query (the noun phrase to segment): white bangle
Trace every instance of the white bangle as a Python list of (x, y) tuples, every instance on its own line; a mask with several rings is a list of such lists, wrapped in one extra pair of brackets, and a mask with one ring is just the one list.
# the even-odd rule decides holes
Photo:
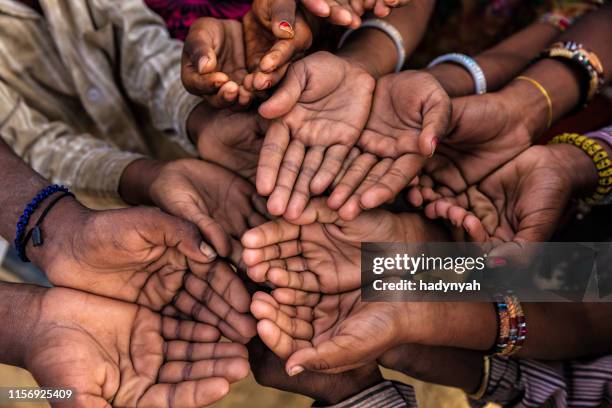
[[(397, 50), (398, 56), (398, 60), (395, 68), (395, 72), (400, 72), (404, 65), (407, 57), (406, 54), (404, 41), (400, 32), (392, 24), (380, 19), (368, 19), (362, 23), (359, 29), (364, 28), (373, 28), (384, 32), (393, 42)], [(348, 38), (355, 30), (350, 29), (343, 34), (339, 42), (338, 48), (342, 47)]]
[(436, 58), (427, 66), (430, 68), (445, 62), (450, 62), (455, 63), (463, 67), (469, 72), (473, 79), (475, 84), (475, 94), (485, 94), (487, 91), (487, 82), (483, 71), (477, 62), (472, 58), (466, 55), (457, 53), (449, 53)]

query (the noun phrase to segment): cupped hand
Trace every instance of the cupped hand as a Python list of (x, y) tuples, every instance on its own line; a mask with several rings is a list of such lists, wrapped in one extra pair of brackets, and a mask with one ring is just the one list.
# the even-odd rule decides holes
[(383, 381), (379, 368), (376, 364), (365, 366), (358, 369), (339, 374), (331, 374), (311, 372), (305, 372), (296, 377), (287, 376), (284, 366), (284, 362), (262, 343), (259, 338), (255, 338), (252, 342), (247, 345), (249, 352), (249, 360), (256, 380), (260, 385), (307, 396), (315, 400), (317, 405), (334, 405), (366, 389)]
[(268, 209), (272, 215), (284, 215), (291, 219), (298, 217), (309, 202), (310, 193), (321, 194), (334, 181), (351, 149), (356, 143), (366, 123), (370, 110), (375, 85), (375, 81), (368, 73), (340, 58), (326, 52), (317, 52), (291, 65), (285, 78), (278, 89), (269, 100), (260, 106), (259, 111), (263, 117), (274, 120), (269, 127), (262, 147), (257, 173), (257, 190), (262, 195), (270, 195)]
[(243, 260), (247, 267), (247, 274), (255, 282), (272, 284), (276, 287), (282, 287), (317, 293), (335, 294), (359, 288), (361, 284), (360, 258), (362, 241), (379, 242), (400, 242), (409, 239), (405, 228), (406, 223), (397, 216), (384, 210), (376, 210), (364, 212), (353, 221), (343, 221), (337, 214), (326, 206), (323, 198), (315, 198), (299, 218), (290, 222), (282, 219), (274, 220), (248, 231), (241, 239), (244, 247)]
[[(48, 233), (44, 246), (44, 253), (36, 259), (38, 265), (44, 270), (52, 284), (84, 291), (145, 306), (156, 311), (162, 310), (176, 299), (194, 299), (189, 304), (183, 303), (182, 310), (188, 314), (196, 310), (206, 311), (193, 318), (219, 325), (228, 337), (246, 341), (254, 334), (254, 323), (248, 313), (250, 297), (239, 277), (225, 263), (215, 260), (213, 251), (202, 239), (194, 225), (153, 208), (141, 207), (96, 212), (84, 209), (74, 202), (66, 202), (56, 208), (48, 221), (54, 225), (46, 229)], [(63, 215), (66, 222), (53, 222)]]
[(312, 44), (313, 38), (313, 33), (303, 14), (297, 10), (295, 0), (255, 0), (252, 4), (252, 9), (243, 19), (247, 66), (250, 73), (245, 79), (244, 84), (246, 89), (253, 92), (260, 92), (268, 90), (279, 83), (287, 71), (289, 63), (302, 57)]
[(448, 135), (441, 141), (434, 156), (426, 162), (423, 171), (433, 182), (424, 186), (425, 191), (421, 191), (417, 188), (410, 192), (409, 201), (416, 206), (421, 206), (431, 193), (432, 184), (436, 193), (447, 195), (460, 193), (481, 180), (528, 148), (532, 143), (534, 131), (526, 121), (525, 106), (510, 93), (506, 94), (503, 92), (463, 97), (452, 100), (452, 117)]
[(287, 372), (291, 377), (306, 370), (333, 373), (343, 372), (372, 363), (383, 353), (394, 346), (399, 339), (401, 330), (398, 323), (402, 312), (402, 303), (373, 302), (369, 303), (360, 301), (360, 289), (336, 295), (318, 295), (284, 288), (275, 290), (272, 295), (261, 292), (255, 293), (251, 306), (252, 313), (259, 321), (257, 327), (259, 337), (280, 358), (287, 359), (285, 366)]
[(205, 97), (209, 104), (216, 107), (225, 107), (237, 104), (244, 106), (248, 105), (253, 98), (253, 94), (241, 86), (244, 79), (247, 74), (242, 25), (239, 21), (227, 20), (220, 20), (208, 17), (199, 18), (191, 27), (184, 44), (181, 66), (181, 76), (184, 87), (192, 94)]
[[(247, 376), (249, 371), (246, 348), (239, 344), (219, 342), (220, 333), (217, 329), (206, 324), (164, 317), (144, 307), (68, 289), (54, 288), (37, 291), (37, 299), (31, 306), (36, 323), (29, 334), (25, 362), (26, 367), (42, 387), (72, 389), (76, 397), (68, 402), (68, 406), (105, 407), (111, 405), (121, 407), (199, 407), (210, 404), (224, 397), (229, 391), (229, 384)], [(65, 406), (59, 401), (57, 406)]]
[[(577, 190), (576, 171), (584, 174), (595, 173), (594, 167), (586, 155), (577, 148), (567, 145), (553, 146), (533, 146), (478, 183), (459, 195), (439, 198), (425, 207), (425, 213), (429, 218), (446, 220), (457, 229), (464, 232), (467, 239), (477, 242), (488, 242), (493, 249), (489, 254), (488, 260), (492, 267), (499, 266), (510, 260), (528, 260), (526, 243), (546, 242), (550, 239), (558, 226), (572, 195)], [(579, 165), (582, 159), (585, 163), (583, 170)], [(593, 174), (595, 181), (597, 176)]]
[(391, 200), (414, 179), (425, 163), (427, 158), (433, 156), (440, 140), (445, 136), (451, 117), (451, 100), (436, 79), (428, 73), (416, 71), (406, 71), (399, 74), (394, 74), (383, 77), (377, 83), (372, 110), (364, 130), (358, 142), (358, 147), (364, 153), (353, 161), (335, 187), (328, 201), (331, 208), (338, 209), (341, 216), (350, 220), (357, 216), (362, 209), (375, 208)]
[(243, 177), (254, 185), (255, 181), (259, 154), (267, 126), (267, 121), (259, 116), (255, 111), (234, 111), (226, 109), (218, 110), (212, 109), (204, 104), (200, 104), (191, 114), (188, 124), (189, 133), (192, 135), (200, 156), (205, 160), (223, 167)]
[(220, 255), (229, 256), (232, 247), (230, 237), (239, 240), (245, 231), (266, 222), (265, 200), (257, 195), (255, 189), (251, 184), (234, 173), (214, 164), (195, 159), (182, 159), (165, 164), (150, 188), (150, 193), (153, 203), (167, 212), (184, 219), (198, 226), (203, 235), (215, 248)]
[(367, 11), (371, 11), (378, 17), (385, 17), (389, 15), (392, 8), (399, 7), (408, 4), (411, 0), (301, 0), (301, 3), (312, 13), (320, 17), (326, 18), (333, 24), (344, 26), (349, 26), (354, 29), (361, 25), (361, 16)]

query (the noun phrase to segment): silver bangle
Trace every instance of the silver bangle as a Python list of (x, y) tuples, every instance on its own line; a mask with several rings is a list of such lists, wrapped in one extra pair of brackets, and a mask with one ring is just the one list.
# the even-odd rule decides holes
[[(400, 32), (392, 24), (380, 19), (368, 19), (362, 23), (359, 29), (364, 28), (373, 28), (384, 32), (393, 42), (397, 50), (398, 56), (398, 60), (395, 68), (395, 72), (400, 72), (404, 65), (407, 57), (406, 54), (404, 41)], [(355, 30), (350, 29), (343, 34), (338, 44), (338, 48), (342, 47), (348, 38)]]
[(445, 62), (450, 62), (455, 63), (463, 67), (469, 72), (473, 79), (475, 84), (475, 94), (485, 94), (487, 91), (487, 82), (483, 71), (477, 62), (472, 58), (466, 55), (457, 53), (449, 53), (435, 58), (427, 67), (430, 68)]

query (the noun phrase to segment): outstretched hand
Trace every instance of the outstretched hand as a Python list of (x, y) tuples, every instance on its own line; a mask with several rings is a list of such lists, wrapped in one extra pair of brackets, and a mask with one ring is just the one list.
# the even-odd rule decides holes
[(192, 94), (205, 97), (209, 104), (215, 107), (228, 107), (236, 104), (246, 106), (252, 101), (254, 95), (241, 86), (244, 79), (247, 74), (243, 32), (241, 23), (233, 20), (223, 20), (207, 17), (199, 18), (191, 27), (184, 44), (181, 66), (181, 76), (184, 87)]
[(274, 119), (267, 132), (261, 151), (257, 174), (257, 190), (262, 195), (269, 196), (268, 209), (272, 215), (284, 215), (290, 219), (298, 217), (306, 206), (311, 193), (320, 195), (334, 181), (351, 149), (356, 143), (366, 123), (370, 111), (375, 83), (373, 78), (363, 70), (327, 52), (317, 52), (291, 65), (287, 75), (276, 92), (259, 109), (260, 114), (267, 119)]
[(320, 17), (326, 18), (333, 24), (349, 27), (355, 29), (361, 25), (361, 16), (367, 11), (371, 11), (378, 17), (382, 18), (389, 15), (392, 8), (404, 6), (410, 2), (410, 0), (301, 0), (301, 3), (312, 13)]
[[(361, 241), (384, 242), (401, 242), (410, 238), (406, 231), (407, 221), (385, 210), (374, 210), (363, 213), (353, 221), (343, 221), (337, 214), (326, 206), (323, 198), (317, 198), (312, 200), (300, 217), (290, 222), (282, 219), (274, 220), (248, 231), (241, 239), (244, 247), (243, 260), (248, 267), (247, 274), (254, 282), (271, 284), (277, 287), (285, 287), (316, 293), (336, 294), (360, 288), (361, 283), (360, 260)], [(416, 222), (410, 230), (411, 234), (419, 229)]]
[(352, 161), (335, 187), (328, 201), (331, 208), (338, 209), (341, 217), (348, 220), (353, 219), (364, 209), (375, 208), (391, 200), (415, 178), (429, 157), (433, 156), (440, 140), (445, 136), (451, 117), (451, 100), (436, 79), (428, 73), (416, 71), (406, 71), (399, 74), (388, 75), (378, 80), (371, 113), (362, 134), (359, 139), (358, 146), (363, 153)]
[[(187, 315), (196, 310), (202, 310), (194, 319), (214, 324), (223, 329), (228, 337), (244, 342), (254, 335), (254, 323), (248, 312), (250, 297), (239, 277), (225, 263), (215, 260), (214, 251), (202, 241), (201, 236), (194, 225), (153, 208), (141, 207), (97, 212), (85, 209), (74, 202), (67, 201), (55, 209), (48, 222), (53, 224), (45, 240), (44, 251), (36, 260), (54, 285), (76, 289), (91, 293), (138, 304), (159, 312), (175, 300), (191, 298), (191, 302), (178, 305)], [(53, 222), (65, 213), (72, 223)]]
[(129, 407), (199, 407), (210, 404), (224, 397), (229, 391), (229, 384), (247, 376), (249, 371), (246, 348), (241, 344), (219, 342), (220, 333), (217, 329), (207, 324), (164, 317), (144, 307), (68, 289), (53, 288), (44, 290), (38, 289), (29, 314), (36, 323), (27, 337), (26, 367), (41, 386), (75, 390), (75, 399), (70, 402), (78, 406), (108, 406), (110, 400), (114, 406)]

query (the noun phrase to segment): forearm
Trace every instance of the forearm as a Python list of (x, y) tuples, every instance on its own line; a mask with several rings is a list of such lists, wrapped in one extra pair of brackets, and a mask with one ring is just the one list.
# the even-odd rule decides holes
[(119, 187), (119, 194), (126, 203), (133, 205), (153, 205), (150, 193), (150, 187), (160, 173), (165, 163), (154, 159), (144, 158), (133, 162), (126, 167), (121, 176)]
[(11, 365), (25, 367), (25, 363), (27, 350), (27, 344), (36, 323), (36, 317), (39, 312), (41, 297), (45, 289), (31, 285), (15, 284), (0, 282), (0, 315), (2, 319), (0, 326), (0, 362)]
[[(364, 67), (374, 78), (379, 78), (394, 71), (399, 57), (395, 44), (387, 34), (377, 29), (371, 28), (362, 28), (352, 33), (343, 46), (336, 54)], [(405, 51), (408, 56), (415, 50), (423, 37), (436, 2), (429, 0), (414, 0), (407, 5), (393, 10), (389, 16), (383, 20), (394, 26), (402, 35)]]
[[(484, 72), (489, 92), (497, 90), (514, 78), (546, 47), (556, 40), (560, 33), (558, 29), (547, 23), (538, 22), (531, 25), (491, 48), (483, 52), (474, 58)], [(466, 69), (456, 64), (450, 63), (443, 63), (428, 69), (438, 80), (451, 97), (470, 95), (474, 92), (474, 81)]]

